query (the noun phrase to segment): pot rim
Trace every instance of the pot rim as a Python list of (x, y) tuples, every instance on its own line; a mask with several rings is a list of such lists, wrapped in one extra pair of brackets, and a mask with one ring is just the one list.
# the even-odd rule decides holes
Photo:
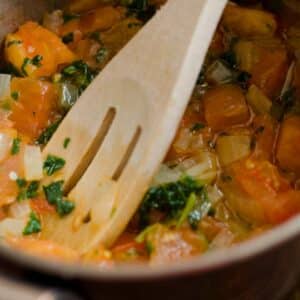
[(249, 260), (262, 254), (280, 247), (287, 243), (292, 239), (300, 235), (300, 215), (252, 239), (233, 246), (229, 248), (219, 249), (190, 259), (158, 266), (152, 267), (147, 264), (138, 264), (116, 266), (111, 268), (102, 268), (94, 264), (86, 265), (75, 263), (67, 263), (60, 261), (56, 261), (28, 254), (20, 250), (14, 249), (5, 245), (0, 245), (0, 257), (7, 259), (11, 262), (15, 262), (21, 266), (40, 272), (61, 277), (67, 279), (90, 279), (104, 281), (143, 281), (159, 279), (167, 279), (195, 274), (199, 275), (224, 268), (234, 264)]

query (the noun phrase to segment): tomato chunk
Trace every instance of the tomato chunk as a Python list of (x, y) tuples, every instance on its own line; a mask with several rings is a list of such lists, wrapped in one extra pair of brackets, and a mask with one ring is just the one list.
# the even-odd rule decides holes
[(50, 76), (56, 72), (58, 65), (70, 63), (76, 59), (76, 57), (61, 40), (61, 39), (52, 32), (34, 22), (28, 22), (18, 28), (20, 29), (14, 34), (9, 34), (6, 39), (5, 48), (5, 54), (7, 61), (13, 65), (23, 76), (28, 76), (34, 78), (48, 76)]
[(245, 97), (241, 88), (237, 86), (233, 85), (225, 85), (223, 86), (219, 86), (212, 89), (205, 94), (203, 99), (204, 103), (205, 118), (209, 126), (215, 130), (219, 130), (236, 125), (242, 124), (247, 122), (249, 118), (249, 112), (248, 107), (246, 103)]
[(38, 137), (41, 131), (47, 126), (48, 122), (51, 118), (52, 112), (57, 102), (57, 94), (53, 84), (43, 81), (27, 78), (14, 78), (11, 83), (11, 92), (18, 94), (18, 99), (12, 102), (10, 120), (14, 122), (14, 126), (19, 132), (32, 140)]
[[(270, 224), (277, 224), (282, 222), (300, 212), (300, 191), (293, 190), (287, 180), (282, 177), (275, 166), (266, 161), (262, 161), (251, 159), (249, 159), (233, 166), (233, 177), (237, 184), (237, 185), (244, 193), (256, 206), (257, 211), (260, 211), (260, 218), (263, 212), (263, 222)], [(252, 216), (255, 220), (257, 215), (252, 213), (248, 215), (247, 209), (248, 203), (242, 195), (239, 201), (241, 206), (245, 206), (243, 208), (242, 214), (247, 217)], [(238, 207), (234, 207), (239, 211), (241, 211)]]
[(278, 144), (276, 156), (279, 163), (280, 167), (288, 171), (294, 172), (298, 175), (300, 175), (300, 142), (299, 144), (300, 138), (300, 116), (291, 116), (284, 120), (281, 129)]

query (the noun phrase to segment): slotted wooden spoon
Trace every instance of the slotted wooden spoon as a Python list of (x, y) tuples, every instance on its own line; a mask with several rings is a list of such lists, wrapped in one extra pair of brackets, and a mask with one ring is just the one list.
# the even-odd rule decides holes
[[(43, 237), (73, 248), (83, 253), (101, 243), (107, 246), (111, 245), (125, 228), (140, 204), (141, 200), (166, 153), (173, 139), (191, 94), (214, 32), (227, 0), (170, 0), (164, 6), (111, 62), (98, 76), (83, 94), (61, 124), (44, 151), (44, 157), (50, 154), (64, 158), (66, 162), (64, 169), (56, 177), (48, 178), (47, 183), (56, 180), (64, 180), (64, 186), (67, 197), (76, 203), (76, 208), (69, 216), (61, 218), (52, 215), (45, 218)], [(66, 138), (70, 139), (70, 145), (65, 149), (63, 145)]]

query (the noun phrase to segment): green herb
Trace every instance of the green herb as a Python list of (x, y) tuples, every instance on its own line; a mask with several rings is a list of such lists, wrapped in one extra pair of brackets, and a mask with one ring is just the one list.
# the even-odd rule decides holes
[[(197, 198), (195, 210), (199, 212), (201, 206), (204, 199), (207, 200), (207, 194), (205, 186), (201, 183), (190, 177), (187, 176), (182, 178), (178, 181), (165, 184), (150, 188), (146, 194), (144, 198), (141, 206), (139, 210), (140, 224), (142, 228), (147, 226), (150, 222), (150, 215), (152, 211), (158, 211), (164, 214), (166, 220), (171, 219), (175, 219), (180, 220), (184, 210), (192, 194), (196, 195)], [(195, 226), (192, 217), (188, 220), (192, 222), (191, 226)], [(205, 214), (203, 213), (205, 212), (201, 213), (201, 217)]]
[(40, 220), (34, 212), (31, 212), (29, 220), (23, 231), (23, 235), (30, 235), (35, 233), (39, 233), (41, 230), (41, 224)]
[(209, 198), (208, 197), (207, 191), (204, 187), (201, 194), (200, 193), (196, 199), (194, 207), (188, 214), (188, 221), (191, 227), (191, 228), (196, 230), (200, 221), (207, 215), (212, 208), (212, 204)]
[(60, 202), (63, 198), (63, 186), (64, 182), (62, 181), (56, 181), (58, 182), (54, 182), (47, 186), (45, 186), (43, 187), (46, 198), (49, 203), (53, 205), (56, 205), (59, 200)]
[(62, 169), (66, 163), (65, 160), (59, 157), (51, 155), (48, 155), (43, 165), (43, 168), (46, 174), (49, 176), (53, 175), (56, 172)]
[(22, 74), (25, 76), (28, 76), (28, 74), (26, 70), (26, 67), (31, 63), (31, 59), (27, 57), (26, 57), (23, 62), (22, 66), (21, 67)]
[(186, 205), (182, 212), (182, 213), (177, 223), (177, 228), (181, 227), (185, 220), (187, 219), (194, 208), (196, 203), (197, 199), (196, 195), (193, 192), (189, 197), (186, 203)]
[(61, 217), (62, 217), (70, 213), (74, 210), (75, 206), (74, 202), (72, 202), (68, 200), (63, 197), (63, 186), (64, 182), (62, 181), (56, 181), (58, 182), (54, 182), (47, 186), (43, 187), (46, 198), (48, 202), (52, 205), (56, 207), (56, 210)]
[(71, 21), (72, 20), (81, 18), (80, 17), (80, 15), (76, 14), (66, 13), (63, 14), (63, 19), (64, 23), (67, 23)]
[(79, 93), (82, 93), (88, 86), (91, 83), (95, 76), (95, 74), (88, 65), (84, 62), (80, 60), (79, 60), (64, 68), (61, 73), (62, 73), (62, 81), (70, 83), (77, 87), (79, 91)]
[(237, 65), (237, 59), (235, 54), (233, 50), (230, 50), (226, 52), (221, 55), (220, 58), (222, 60), (232, 69), (236, 69)]
[(106, 59), (108, 55), (108, 51), (106, 47), (101, 47), (97, 53), (95, 57), (96, 61), (98, 62), (96, 63), (103, 63)]
[(20, 151), (20, 146), (21, 140), (20, 138), (17, 138), (13, 139), (13, 141), (11, 150), (11, 154), (14, 155), (18, 154)]
[(68, 44), (74, 41), (74, 34), (75, 33), (71, 32), (62, 37), (62, 41), (66, 44)]
[(58, 120), (45, 129), (38, 138), (36, 142), (39, 145), (45, 145), (51, 138), (54, 133), (58, 127), (61, 121), (62, 120)]
[(65, 139), (63, 143), (64, 150), (65, 149), (67, 149), (71, 141), (72, 140), (68, 137), (66, 138)]
[(38, 181), (34, 181), (30, 182), (27, 186), (27, 182), (23, 179), (17, 179), (17, 181), (16, 182), (20, 190), (17, 197), (17, 201), (23, 201), (23, 200), (36, 198), (38, 195), (39, 186), (39, 182)]
[(13, 91), (11, 94), (11, 98), (16, 101), (19, 99), (19, 92), (17, 91)]
[(28, 74), (26, 70), (26, 67), (30, 64), (35, 65), (33, 66), (41, 67), (41, 62), (43, 59), (44, 58), (40, 55), (37, 55), (35, 56), (31, 59), (27, 57), (25, 58), (21, 67), (22, 75), (24, 76), (28, 76)]
[(41, 65), (41, 60), (42, 62), (43, 58), (41, 55), (38, 55), (34, 56), (31, 60), (31, 62), (34, 66), (41, 67), (42, 63)]
[(155, 14), (156, 10), (156, 9), (155, 5), (150, 5), (149, 0), (124, 0), (120, 3), (128, 8), (128, 15), (132, 15), (144, 22), (146, 22)]
[(20, 40), (11, 40), (13, 41), (9, 41), (6, 45), (7, 49), (8, 48), (13, 45), (17, 45), (22, 44), (22, 41)]
[(25, 179), (21, 178), (17, 178), (16, 183), (17, 184), (19, 188), (23, 188), (26, 187), (27, 183), (27, 181)]
[(27, 188), (26, 195), (28, 199), (32, 199), (36, 197), (37, 197), (38, 193), (39, 186), (39, 182), (37, 181), (32, 181), (28, 186)]
[(72, 202), (68, 200), (62, 200), (57, 202), (56, 207), (58, 214), (63, 217), (63, 216), (67, 215), (73, 211), (74, 207), (75, 207), (74, 202)]
[(194, 133), (199, 131), (200, 130), (205, 128), (205, 125), (202, 123), (195, 123), (190, 129), (190, 131)]
[(90, 32), (89, 38), (98, 42), (101, 44), (102, 44), (100, 32), (99, 31), (95, 31), (91, 33)]

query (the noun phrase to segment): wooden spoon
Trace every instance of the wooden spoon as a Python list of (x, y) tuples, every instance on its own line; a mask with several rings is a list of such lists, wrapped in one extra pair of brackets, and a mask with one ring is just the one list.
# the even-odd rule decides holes
[[(44, 219), (43, 238), (50, 239), (62, 245), (69, 246), (83, 254), (100, 243), (109, 247), (122, 232), (137, 209), (154, 175), (164, 158), (173, 139), (190, 97), (213, 35), (227, 0), (169, 0), (161, 9), (96, 78), (83, 94), (63, 121), (44, 151), (44, 157), (50, 154), (64, 158), (67, 162), (62, 172), (54, 177), (48, 178), (47, 183), (56, 180), (64, 180), (64, 186), (68, 199), (75, 202), (76, 208), (69, 216), (62, 218), (51, 214)], [(66, 138), (70, 139), (70, 145), (65, 149), (63, 145)]]

